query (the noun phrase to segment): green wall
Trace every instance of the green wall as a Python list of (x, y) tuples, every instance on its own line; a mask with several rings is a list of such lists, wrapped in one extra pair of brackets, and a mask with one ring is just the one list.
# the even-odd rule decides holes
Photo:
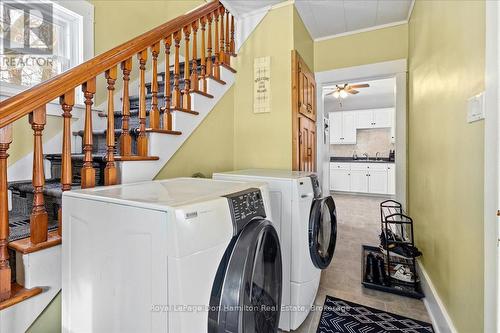
[(61, 332), (61, 323), (62, 319), (61, 308), (61, 292), (59, 292), (51, 302), (48, 307), (44, 309), (44, 310), (37, 320), (29, 327), (26, 333), (54, 333)]
[(234, 133), (234, 87), (231, 87), (198, 127), (184, 143), (181, 147), (172, 157), (154, 179), (161, 179), (185, 176), (191, 176), (195, 173), (201, 172), (207, 177), (211, 177), (213, 172), (218, 171), (222, 171), (233, 170), (234, 150), (233, 131)]
[(424, 254), (422, 262), (458, 331), (463, 333), (483, 332), (483, 261), (484, 145), (484, 125), (483, 121), (470, 124), (466, 123), (466, 99), (484, 90), (485, 22), (485, 1), (417, 1), (409, 25), (409, 211), (415, 222), (417, 244)]
[(319, 72), (334, 69), (374, 63), (407, 58), (408, 50), (408, 24), (403, 24), (397, 26), (365, 32), (319, 41), (314, 43), (314, 71)]

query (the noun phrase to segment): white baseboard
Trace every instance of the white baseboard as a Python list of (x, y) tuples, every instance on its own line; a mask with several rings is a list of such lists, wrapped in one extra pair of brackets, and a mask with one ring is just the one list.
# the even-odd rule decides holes
[(423, 301), (431, 319), (435, 333), (458, 333), (449, 315), (432, 282), (429, 276), (420, 261), (418, 262), (417, 268), (421, 282), (422, 289), (425, 295)]

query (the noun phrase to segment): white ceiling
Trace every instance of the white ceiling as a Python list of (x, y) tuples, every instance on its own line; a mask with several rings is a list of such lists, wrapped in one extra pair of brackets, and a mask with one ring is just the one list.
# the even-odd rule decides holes
[[(376, 27), (384, 26), (402, 22), (407, 20), (410, 11), (412, 7), (413, 0), (295, 0), (295, 5), (300, 15), (313, 39), (326, 38), (344, 34), (348, 34), (360, 30), (372, 29)], [(243, 15), (262, 8), (284, 2), (284, 0), (222, 0), (236, 15)]]
[[(324, 100), (326, 112), (340, 111), (345, 110), (355, 110), (373, 108), (380, 108), (393, 107), (395, 102), (395, 78), (384, 79), (358, 82), (349, 82), (350, 84), (363, 83), (368, 83), (371, 87), (357, 89), (360, 93), (355, 95), (350, 95), (346, 98), (341, 100), (336, 98), (331, 95), (325, 96)], [(326, 86), (323, 91), (327, 93), (333, 91)], [(333, 84), (332, 88), (336, 86)]]

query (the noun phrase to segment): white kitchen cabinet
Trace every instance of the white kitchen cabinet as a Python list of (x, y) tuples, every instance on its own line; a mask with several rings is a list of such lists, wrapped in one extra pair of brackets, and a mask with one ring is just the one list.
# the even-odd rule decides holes
[(356, 113), (351, 111), (347, 112), (342, 111), (338, 112), (330, 112), (329, 118), (330, 130), (330, 144), (356, 144), (356, 136), (357, 132), (356, 123)]
[(355, 112), (341, 112), (343, 113), (342, 117), (343, 123), (343, 144), (356, 144), (357, 140), (356, 114)]
[(383, 109), (378, 109), (362, 110), (356, 111), (357, 115), (357, 128), (361, 129), (380, 128), (386, 128), (393, 127), (393, 118), (394, 108), (381, 108)]
[(395, 195), (395, 165), (392, 163), (370, 163), (360, 162), (356, 163), (336, 162), (330, 162), (330, 190), (335, 191), (354, 192), (361, 193), (384, 194)]
[(368, 173), (368, 191), (369, 193), (378, 194), (387, 194), (388, 180), (388, 175), (387, 171), (371, 170)]
[(365, 170), (351, 170), (350, 173), (350, 191), (353, 192), (358, 192), (367, 193), (368, 191), (368, 180), (367, 171)]
[(388, 164), (387, 173), (387, 194), (394, 195), (395, 195), (395, 189), (396, 185), (395, 176), (395, 165), (393, 164)]
[(331, 169), (330, 172), (330, 186), (331, 190), (338, 191), (346, 191), (346, 192), (350, 191), (350, 170), (340, 169)]

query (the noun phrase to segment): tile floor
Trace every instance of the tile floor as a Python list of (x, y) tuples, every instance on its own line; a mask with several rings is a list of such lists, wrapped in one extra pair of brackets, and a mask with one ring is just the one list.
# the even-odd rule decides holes
[[(315, 305), (324, 305), (325, 294), (375, 308), (402, 315), (419, 320), (430, 322), (430, 318), (422, 301), (364, 288), (361, 284), (361, 244), (368, 244), (379, 245), (379, 239), (380, 221), (379, 203), (386, 198), (381, 198), (343, 194), (333, 194), (336, 205), (338, 222), (338, 231), (336, 249), (331, 265), (323, 272)], [(310, 313), (306, 320), (294, 333), (316, 333), (321, 313), (320, 311)]]

